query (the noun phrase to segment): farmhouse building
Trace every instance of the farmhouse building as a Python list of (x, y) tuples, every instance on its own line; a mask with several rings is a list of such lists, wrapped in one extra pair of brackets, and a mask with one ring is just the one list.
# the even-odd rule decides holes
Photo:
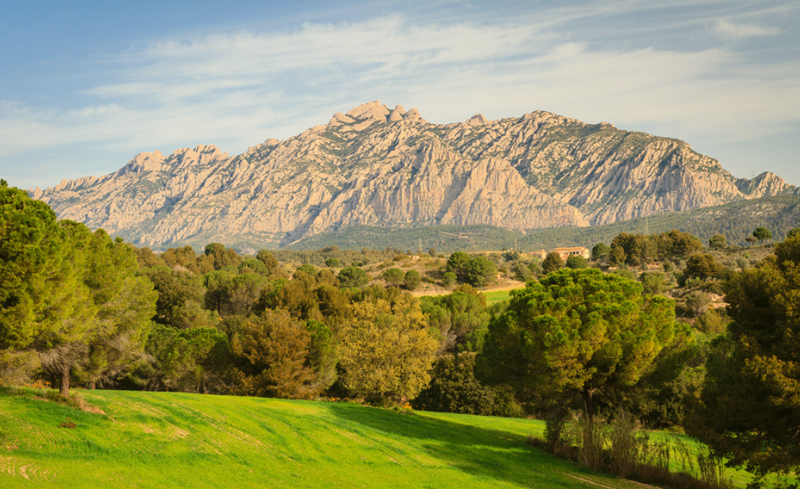
[(580, 256), (588, 260), (591, 256), (591, 251), (584, 247), (563, 247), (554, 249), (553, 252), (558, 252), (561, 256), (562, 260), (566, 261), (568, 257), (573, 256)]

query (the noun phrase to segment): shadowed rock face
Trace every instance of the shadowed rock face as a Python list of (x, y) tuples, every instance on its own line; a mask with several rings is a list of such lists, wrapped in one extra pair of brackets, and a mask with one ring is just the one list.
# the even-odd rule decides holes
[(188, 242), (261, 243), (260, 247), (284, 245), (306, 236), (357, 224), (399, 227), (440, 224), (487, 224), (519, 230), (609, 223), (641, 216), (722, 204), (733, 200), (800, 191), (773, 174), (765, 173), (752, 180), (736, 179), (715, 160), (694, 152), (685, 142), (617, 129), (606, 123), (592, 125), (539, 110), (520, 117), (492, 121), (479, 114), (462, 123), (438, 125), (427, 122), (417, 109), (389, 108), (376, 101), (333, 115), (328, 124), (316, 126), (284, 141), (270, 139), (233, 158), (212, 145), (178, 150), (165, 158), (159, 151), (139, 154), (119, 171), (102, 177), (84, 177), (43, 190), (32, 189), (30, 195), (51, 205), (60, 218), (80, 221), (143, 246), (160, 246)]

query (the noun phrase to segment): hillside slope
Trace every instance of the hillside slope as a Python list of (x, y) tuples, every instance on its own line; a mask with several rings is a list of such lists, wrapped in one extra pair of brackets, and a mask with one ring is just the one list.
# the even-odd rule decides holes
[(717, 160), (696, 153), (683, 141), (617, 129), (608, 123), (589, 124), (543, 111), (492, 121), (478, 114), (465, 122), (440, 125), (426, 122), (417, 110), (391, 109), (377, 102), (366, 103), (285, 141), (270, 139), (233, 158), (212, 145), (178, 150), (166, 157), (158, 151), (140, 154), (114, 174), (62, 182), (54, 188), (30, 190), (32, 196), (50, 203), (59, 217), (84, 222), (93, 229), (101, 227), (140, 246), (162, 247), (177, 244), (201, 244), (216, 241), (247, 251), (288, 245), (302, 238), (351, 226), (405, 227), (439, 225), (488, 225), (517, 230), (605, 224), (642, 216), (711, 206), (766, 195), (795, 194), (799, 191), (768, 171), (752, 180), (734, 178)]
[(431, 226), (412, 228), (384, 228), (365, 226), (356, 226), (311, 236), (294, 243), (286, 248), (301, 250), (314, 250), (329, 246), (356, 250), (366, 247), (380, 249), (387, 247), (416, 250), (421, 247), (424, 252), (433, 247), (439, 252), (495, 250), (515, 248), (527, 252), (564, 246), (592, 246), (600, 242), (608, 244), (620, 233), (659, 233), (677, 229), (698, 236), (705, 244), (713, 234), (724, 234), (729, 244), (746, 246), (745, 238), (751, 235), (755, 227), (764, 226), (771, 230), (776, 241), (783, 240), (787, 231), (800, 226), (800, 196), (785, 195), (738, 201), (719, 206), (669, 213), (590, 227), (564, 227), (529, 231), (525, 233), (485, 225), (473, 226)]
[[(643, 486), (589, 472), (525, 445), (525, 435), (544, 429), (537, 421), (429, 413), (409, 414), (345, 404), (169, 393), (86, 391), (80, 393), (105, 414), (86, 413), (28, 396), (12, 396), (7, 389), (0, 392), (0, 487), (10, 489), (34, 487), (95, 488), (320, 488), (523, 488), (576, 488), (595, 487), (634, 488)], [(69, 419), (76, 424), (74, 428), (59, 427)]]

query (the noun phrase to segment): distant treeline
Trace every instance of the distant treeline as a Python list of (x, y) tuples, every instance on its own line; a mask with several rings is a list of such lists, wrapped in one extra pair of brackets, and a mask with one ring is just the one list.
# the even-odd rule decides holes
[(311, 250), (333, 245), (343, 249), (379, 248), (392, 247), (416, 250), (420, 247), (424, 250), (434, 247), (441, 252), (516, 249), (523, 252), (528, 252), (565, 246), (584, 246), (589, 248), (600, 242), (608, 244), (620, 233), (647, 234), (666, 232), (675, 229), (693, 234), (706, 244), (713, 235), (722, 234), (726, 236), (729, 244), (746, 245), (746, 239), (757, 226), (770, 228), (775, 239), (782, 240), (788, 231), (800, 225), (800, 196), (774, 196), (751, 200), (745, 200), (714, 207), (663, 214), (603, 225), (580, 228), (566, 227), (530, 231), (524, 233), (486, 225), (472, 226), (431, 226), (408, 228), (392, 228), (361, 226), (343, 228), (335, 232), (311, 236), (285, 247), (289, 249)]

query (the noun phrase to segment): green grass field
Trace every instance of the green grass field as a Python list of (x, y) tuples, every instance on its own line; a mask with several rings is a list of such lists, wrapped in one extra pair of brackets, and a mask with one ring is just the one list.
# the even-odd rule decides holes
[[(642, 485), (587, 471), (524, 444), (528, 434), (541, 434), (544, 424), (538, 421), (433, 413), (406, 413), (341, 403), (167, 393), (107, 391), (80, 391), (82, 398), (101, 409), (105, 414), (85, 412), (6, 389), (0, 391), (0, 487), (6, 489), (36, 487), (93, 488), (373, 488), (583, 488), (587, 487), (636, 488)], [(74, 429), (60, 426), (71, 419)]]
[(511, 290), (501, 290), (497, 291), (481, 292), (486, 298), (486, 302), (487, 306), (491, 305), (498, 302), (509, 300)]

